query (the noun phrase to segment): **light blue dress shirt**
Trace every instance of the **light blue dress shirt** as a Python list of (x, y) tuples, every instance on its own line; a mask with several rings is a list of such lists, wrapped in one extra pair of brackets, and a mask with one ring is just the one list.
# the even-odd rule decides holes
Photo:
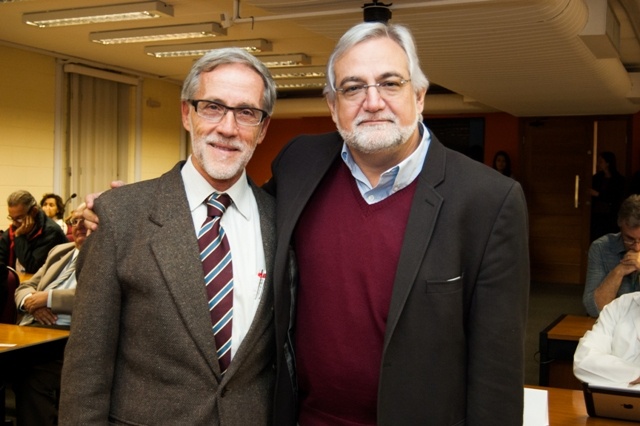
[(380, 175), (380, 179), (376, 187), (372, 187), (369, 181), (354, 160), (346, 144), (343, 144), (341, 155), (343, 160), (351, 172), (352, 176), (356, 179), (357, 185), (364, 200), (369, 204), (373, 204), (381, 201), (412, 183), (421, 172), (428, 150), (431, 140), (430, 133), (423, 123), (419, 123), (419, 130), (422, 138), (416, 150), (408, 157), (400, 163), (384, 172)]
[[(594, 298), (594, 293), (604, 279), (620, 262), (627, 250), (624, 245), (620, 233), (607, 234), (594, 241), (589, 249), (587, 270), (585, 286), (583, 297), (583, 303), (588, 314), (593, 317), (598, 317), (600, 312), (596, 305)], [(633, 292), (639, 290), (638, 275), (637, 271), (625, 276), (618, 291), (617, 296)]]

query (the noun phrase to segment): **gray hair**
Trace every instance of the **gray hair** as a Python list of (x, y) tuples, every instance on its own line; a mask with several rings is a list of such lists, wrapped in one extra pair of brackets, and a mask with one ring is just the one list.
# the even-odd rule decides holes
[(254, 56), (243, 49), (237, 48), (223, 48), (209, 51), (194, 64), (183, 83), (181, 98), (182, 102), (193, 98), (199, 89), (200, 83), (200, 75), (213, 70), (220, 65), (231, 64), (243, 64), (248, 66), (257, 72), (261, 77), (264, 83), (264, 88), (261, 108), (271, 115), (274, 108), (276, 97), (276, 86), (269, 70), (263, 63)]
[(7, 203), (8, 207), (14, 207), (22, 205), (28, 208), (34, 207), (37, 203), (35, 199), (32, 194), (27, 191), (23, 190), (19, 190), (10, 194), (7, 199)]
[(409, 76), (413, 88), (415, 92), (428, 89), (429, 81), (420, 66), (413, 37), (410, 32), (406, 27), (399, 25), (386, 24), (378, 22), (366, 22), (354, 26), (350, 29), (341, 37), (329, 59), (327, 66), (327, 85), (324, 89), (324, 93), (330, 102), (335, 101), (335, 72), (334, 70), (335, 62), (342, 57), (345, 53), (356, 45), (362, 42), (377, 38), (387, 37), (396, 42), (405, 51), (408, 60)]
[(633, 229), (640, 227), (640, 195), (631, 195), (623, 201), (619, 209), (618, 214), (618, 218), (617, 222), (620, 227), (623, 224)]

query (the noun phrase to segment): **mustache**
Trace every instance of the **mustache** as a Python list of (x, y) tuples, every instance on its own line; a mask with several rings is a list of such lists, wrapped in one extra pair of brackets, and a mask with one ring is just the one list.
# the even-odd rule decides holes
[(388, 121), (394, 123), (392, 124), (397, 124), (397, 117), (393, 115), (386, 114), (382, 115), (371, 115), (368, 114), (364, 115), (360, 115), (356, 117), (354, 121), (355, 125), (359, 125), (366, 121)]
[(235, 138), (225, 138), (218, 135), (208, 135), (200, 139), (207, 144), (211, 144), (233, 149), (242, 150), (243, 146), (242, 142)]

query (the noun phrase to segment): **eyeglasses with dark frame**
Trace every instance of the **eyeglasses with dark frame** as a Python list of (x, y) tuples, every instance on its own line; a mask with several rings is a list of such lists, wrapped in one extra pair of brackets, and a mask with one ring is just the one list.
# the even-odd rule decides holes
[(640, 244), (640, 239), (633, 239), (623, 235), (622, 238), (623, 243), (627, 245), (632, 246), (639, 244)]
[(391, 99), (399, 94), (404, 86), (411, 81), (410, 79), (392, 78), (373, 84), (361, 84), (347, 83), (338, 88), (334, 87), (334, 91), (341, 94), (346, 100), (354, 102), (362, 102), (366, 96), (368, 88), (375, 87), (382, 98), (387, 99)]
[(73, 226), (77, 226), (81, 223), (84, 222), (84, 218), (72, 218), (67, 221), (67, 223), (68, 225)]
[(233, 113), (235, 120), (238, 125), (249, 126), (259, 126), (268, 116), (267, 112), (260, 109), (248, 107), (231, 107), (218, 102), (207, 100), (188, 100), (198, 115), (199, 116), (213, 123), (219, 123), (229, 110)]
[(30, 214), (32, 210), (36, 205), (37, 204), (31, 204), (28, 208), (26, 213), (15, 218), (9, 215), (8, 214), (7, 219), (14, 223), (23, 223), (26, 217)]

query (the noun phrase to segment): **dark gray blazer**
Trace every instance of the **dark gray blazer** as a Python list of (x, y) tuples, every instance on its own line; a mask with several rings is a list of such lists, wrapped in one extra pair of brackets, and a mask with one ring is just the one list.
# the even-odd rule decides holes
[[(424, 166), (419, 176), (399, 260), (388, 317), (379, 382), (377, 417), (379, 425), (512, 425), (522, 425), (524, 344), (528, 300), (529, 272), (527, 208), (521, 187), (518, 183), (465, 156), (446, 148), (433, 136)], [(277, 359), (275, 422), (279, 426), (295, 424), (295, 393), (294, 360), (291, 342), (295, 304), (296, 279), (291, 279), (291, 241), (298, 219), (317, 186), (339, 156), (343, 141), (337, 133), (294, 138), (272, 163), (273, 179), (266, 188), (276, 196), (278, 237), (274, 280)]]
[(272, 275), (275, 236), (274, 201), (268, 194), (251, 184), (258, 203), (267, 270), (264, 292), (253, 323), (225, 375), (221, 378), (211, 326), (197, 240), (180, 172), (183, 162), (160, 178), (125, 186), (105, 193), (96, 201), (95, 210), (100, 218), (100, 228), (85, 241), (78, 263), (78, 283), (70, 338), (65, 352), (60, 407), (60, 425), (128, 424), (145, 425), (225, 425), (271, 424), (274, 375), (274, 349)]

